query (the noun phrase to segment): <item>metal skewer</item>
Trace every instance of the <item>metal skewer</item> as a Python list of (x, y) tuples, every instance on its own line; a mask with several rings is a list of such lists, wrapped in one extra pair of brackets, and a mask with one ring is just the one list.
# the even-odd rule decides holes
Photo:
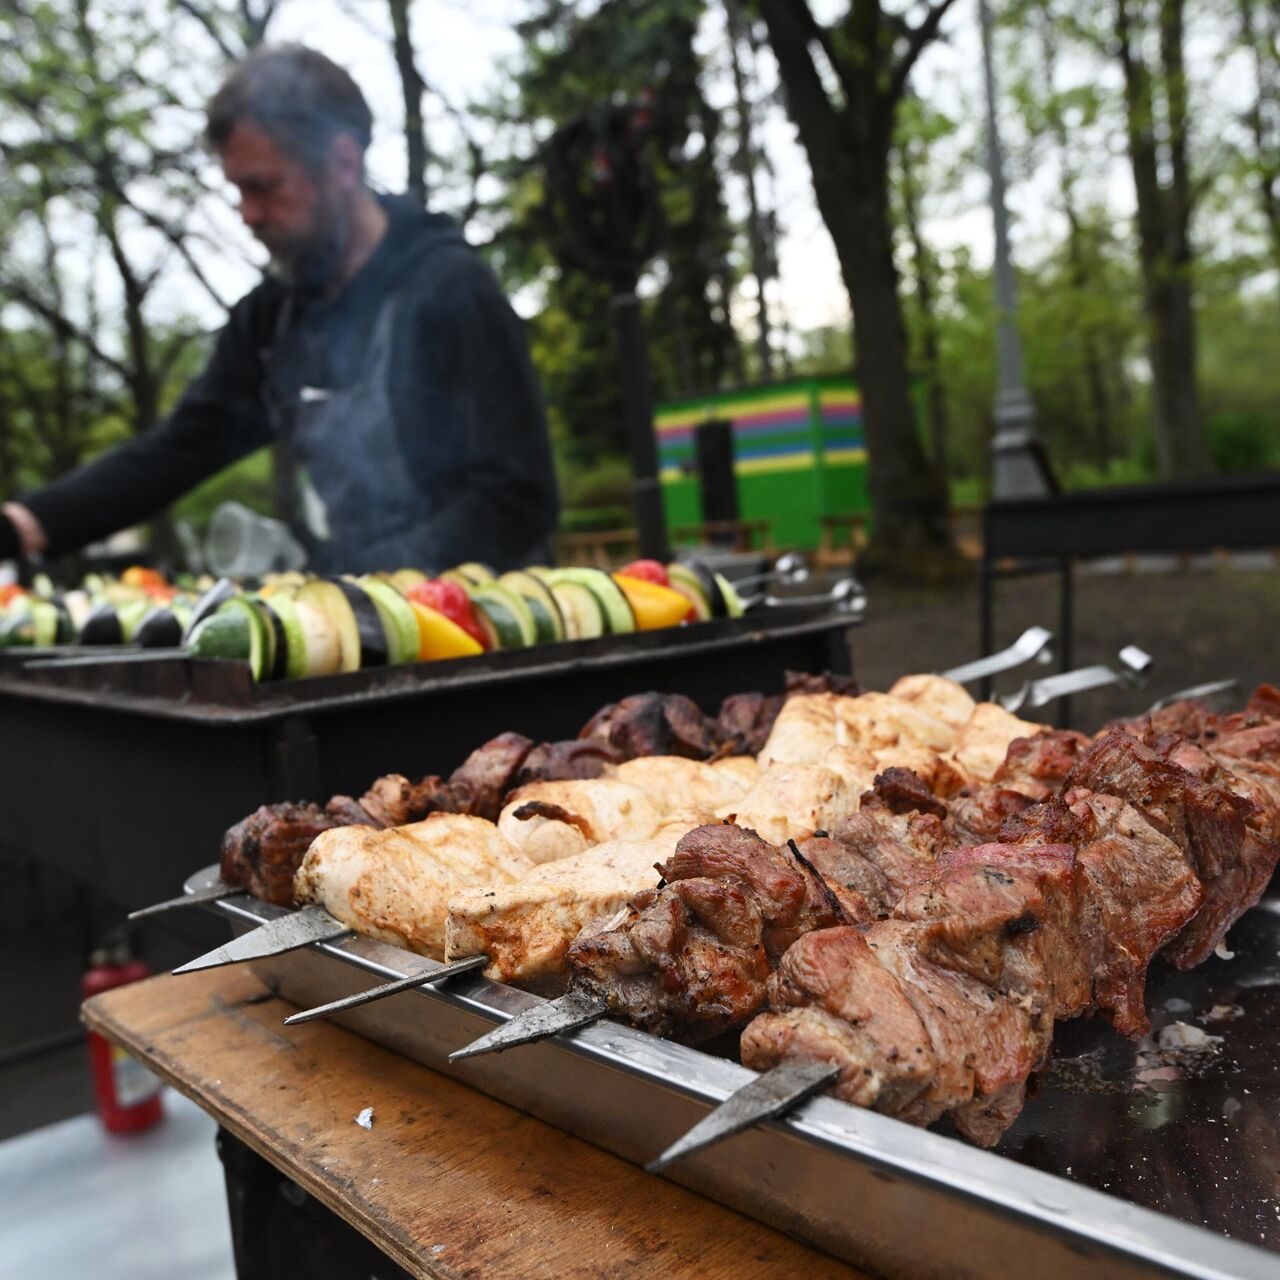
[(1239, 686), (1239, 679), (1231, 678), (1196, 685), (1175, 692), (1156, 700), (1147, 710), (1148, 714), (1154, 713), (1176, 702), (1188, 699), (1198, 699), (1236, 690)]
[(1152, 664), (1151, 656), (1136, 646), (1130, 645), (1119, 651), (1120, 670), (1099, 664), (1027, 682), (1018, 691), (999, 699), (1005, 710), (1015, 712), (1024, 706), (1038, 708), (1057, 698), (1066, 697), (1088, 690), (1120, 684), (1135, 688), (1141, 687)]
[(361, 1006), (397, 993), (437, 982), (480, 969), (489, 963), (489, 956), (477, 954), (424, 971), (393, 980), (365, 991), (296, 1013), (284, 1019), (284, 1025), (297, 1025)]
[(251, 960), (268, 958), (317, 942), (336, 940), (354, 932), (319, 906), (307, 906), (296, 912), (276, 918), (173, 970), (175, 975)]
[(565, 995), (518, 1014), (492, 1031), (449, 1055), (450, 1062), (516, 1047), (584, 1026), (596, 1021), (608, 1013), (608, 1006), (603, 998), (582, 992), (570, 991)]
[(825, 1062), (782, 1062), (732, 1094), (647, 1166), (649, 1172), (657, 1173), (675, 1161), (764, 1121), (784, 1114), (836, 1080), (842, 1069), (837, 1065)]
[(1005, 672), (1032, 661), (1047, 662), (1051, 660), (1050, 646), (1054, 635), (1043, 627), (1033, 626), (1022, 633), (1012, 645), (1003, 650), (985, 657), (938, 673), (958, 683), (966, 683)]
[(809, 580), (810, 572), (808, 564), (804, 557), (796, 552), (789, 552), (779, 557), (771, 569), (763, 573), (748, 576), (737, 580), (733, 585), (741, 593), (744, 588), (760, 586), (765, 583), (776, 582), (789, 586), (802, 584)]
[(232, 897), (245, 895), (247, 891), (243, 888), (220, 882), (208, 887), (145, 907), (130, 912), (126, 919), (131, 922), (165, 913), (174, 910), (222, 900)]

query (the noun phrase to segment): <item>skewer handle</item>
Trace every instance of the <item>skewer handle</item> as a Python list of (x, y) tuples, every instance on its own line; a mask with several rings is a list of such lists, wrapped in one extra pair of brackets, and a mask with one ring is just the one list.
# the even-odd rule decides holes
[(284, 1019), (284, 1025), (298, 1025), (363, 1005), (397, 993), (434, 983), (482, 968), (489, 963), (488, 955), (478, 955), (464, 958), (432, 970), (406, 976), (328, 1003), (292, 1015)]

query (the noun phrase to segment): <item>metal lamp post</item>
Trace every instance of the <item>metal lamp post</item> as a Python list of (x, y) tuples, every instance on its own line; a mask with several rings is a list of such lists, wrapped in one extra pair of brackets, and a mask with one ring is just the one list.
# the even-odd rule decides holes
[(993, 495), (998, 498), (1043, 496), (1057, 489), (1048, 466), (1044, 442), (1037, 428), (1034, 408), (1025, 384), (1021, 344), (1016, 325), (1017, 291), (1010, 255), (1002, 153), (996, 111), (996, 88), (992, 54), (992, 18), (987, 0), (978, 0), (986, 99), (990, 193), (995, 235), (994, 279), (997, 310), (997, 392), (994, 409), (995, 432), (992, 439)]

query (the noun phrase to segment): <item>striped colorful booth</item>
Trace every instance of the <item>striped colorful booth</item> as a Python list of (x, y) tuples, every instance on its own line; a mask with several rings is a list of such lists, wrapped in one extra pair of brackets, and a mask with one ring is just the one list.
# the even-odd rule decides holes
[(655, 413), (660, 472), (669, 529), (704, 521), (697, 475), (695, 433), (698, 424), (715, 419), (730, 421), (741, 519), (770, 519), (774, 541), (780, 545), (812, 548), (818, 545), (821, 516), (869, 510), (859, 389), (850, 378), (817, 378), (736, 391), (663, 405)]

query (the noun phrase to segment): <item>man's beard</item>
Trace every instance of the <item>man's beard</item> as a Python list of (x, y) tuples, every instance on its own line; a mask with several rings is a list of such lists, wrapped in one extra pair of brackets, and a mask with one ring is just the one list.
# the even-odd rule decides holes
[(344, 208), (336, 201), (331, 204), (327, 202), (319, 211), (316, 228), (308, 237), (298, 239), (286, 246), (267, 246), (271, 254), (268, 270), (272, 275), (287, 285), (304, 293), (324, 293), (340, 270), (349, 240), (350, 220)]

